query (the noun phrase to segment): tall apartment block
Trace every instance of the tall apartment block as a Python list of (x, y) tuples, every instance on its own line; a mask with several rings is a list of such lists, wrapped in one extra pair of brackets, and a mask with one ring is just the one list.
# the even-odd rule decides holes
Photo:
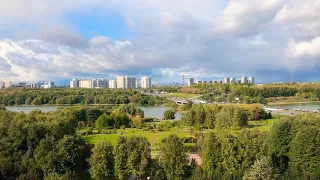
[(112, 89), (117, 89), (117, 81), (115, 80), (109, 80), (109, 88)]
[(228, 77), (226, 78), (224, 78), (224, 83), (226, 84), (230, 84), (230, 78)]
[(230, 83), (235, 83), (236, 82), (236, 78), (232, 77), (231, 79), (230, 77)]
[(97, 79), (96, 82), (96, 87), (99, 88), (108, 88), (109, 86), (109, 81), (105, 79)]
[(194, 78), (189, 78), (188, 81), (188, 86), (192, 86), (194, 83)]
[(255, 84), (255, 78), (253, 77), (248, 77), (248, 83)]
[(79, 79), (72, 79), (70, 82), (70, 88), (78, 88), (79, 86)]
[(79, 87), (82, 88), (95, 88), (97, 84), (97, 81), (96, 80), (92, 80), (82, 79), (80, 80), (79, 81)]
[(149, 77), (142, 77), (141, 80), (141, 88), (150, 88), (151, 86), (151, 78)]
[(127, 76), (120, 76), (118, 77), (117, 78), (117, 88), (120, 89), (132, 89), (136, 88), (136, 79), (135, 77)]
[(248, 83), (248, 81), (247, 77), (241, 77), (241, 83)]

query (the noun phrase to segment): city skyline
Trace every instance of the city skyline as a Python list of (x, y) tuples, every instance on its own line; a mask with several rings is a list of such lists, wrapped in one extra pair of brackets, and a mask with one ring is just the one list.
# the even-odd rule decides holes
[(119, 1), (110, 3), (97, 0), (80, 2), (71, 0), (66, 3), (61, 3), (51, 0), (38, 1), (31, 4), (27, 1), (0, 2), (3, 9), (0, 13), (0, 81), (17, 81), (34, 82), (43, 79), (66, 85), (72, 77), (84, 77), (92, 79), (96, 77), (110, 78), (123, 75), (151, 77), (155, 83), (162, 83), (181, 82), (182, 76), (198, 79), (222, 79), (228, 76), (233, 77), (252, 76), (259, 80), (257, 83), (290, 82), (290, 76), (297, 82), (309, 82), (320, 81), (320, 75), (317, 71), (320, 67), (320, 24), (319, 1), (315, 0), (304, 1), (300, 0), (287, 1), (283, 0), (262, 1), (250, 0), (232, 0), (214, 1), (204, 0), (200, 2), (192, 0), (163, 1), (131, 0), (127, 2)]

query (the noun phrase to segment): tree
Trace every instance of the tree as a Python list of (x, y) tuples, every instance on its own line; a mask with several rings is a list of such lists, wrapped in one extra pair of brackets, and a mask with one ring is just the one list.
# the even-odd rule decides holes
[(306, 179), (316, 179), (316, 175), (319, 175), (320, 169), (320, 128), (318, 127), (313, 126), (309, 127), (303, 127), (292, 140), (289, 154), (290, 160), (290, 167), (300, 170)]
[(129, 153), (127, 166), (130, 171), (135, 177), (140, 178), (146, 175), (147, 172), (150, 164), (151, 158), (151, 151), (150, 144), (146, 138), (142, 137), (133, 136), (129, 139), (128, 144), (129, 148), (128, 146)]
[(172, 134), (168, 137), (166, 142), (162, 144), (160, 152), (160, 162), (164, 170), (166, 177), (166, 179), (171, 179), (180, 180), (185, 179), (185, 168), (188, 163), (186, 152), (186, 150), (183, 144), (179, 138), (174, 134)]
[(175, 119), (175, 115), (176, 111), (173, 109), (168, 109), (170, 110), (166, 110), (164, 113), (164, 119), (166, 120), (170, 120)]
[(114, 121), (111, 117), (104, 113), (105, 114), (100, 115), (98, 119), (95, 122), (95, 127), (97, 128), (101, 128), (109, 126), (109, 127), (114, 125)]
[(137, 127), (141, 127), (143, 122), (142, 123), (142, 119), (140, 115), (138, 115), (132, 118), (132, 120), (133, 124)]
[(266, 139), (266, 147), (270, 156), (272, 157), (272, 161), (276, 164), (276, 168), (280, 170), (280, 173), (283, 173), (288, 168), (290, 144), (292, 140), (292, 131), (291, 133), (292, 126), (292, 122), (288, 120), (284, 119), (283, 120), (276, 122), (272, 127)]
[(95, 122), (102, 113), (99, 109), (95, 108), (88, 108), (86, 112), (86, 120), (88, 125), (92, 126), (96, 123)]
[(204, 145), (202, 152), (203, 163), (202, 165), (203, 169), (207, 174), (209, 179), (217, 179), (220, 177), (218, 176), (220, 169), (221, 171), (221, 160), (222, 162), (221, 155), (221, 145), (220, 140), (216, 137), (214, 133), (210, 133), (206, 139)]
[(89, 160), (90, 168), (89, 172), (90, 172), (92, 178), (98, 180), (102, 180), (109, 179), (111, 180), (115, 178), (114, 165), (113, 147), (112, 146), (109, 142), (107, 143), (103, 141), (98, 141), (100, 142), (97, 142), (92, 150), (92, 154)]
[(262, 158), (257, 159), (252, 167), (247, 171), (243, 177), (243, 180), (274, 180), (277, 178), (277, 174), (275, 169), (273, 168), (271, 159), (265, 156), (260, 157)]
[(115, 160), (115, 174), (118, 179), (122, 179), (126, 178), (129, 174), (127, 160), (129, 156), (128, 144), (128, 140), (127, 137), (121, 136), (120, 136), (117, 141), (117, 143), (114, 150)]

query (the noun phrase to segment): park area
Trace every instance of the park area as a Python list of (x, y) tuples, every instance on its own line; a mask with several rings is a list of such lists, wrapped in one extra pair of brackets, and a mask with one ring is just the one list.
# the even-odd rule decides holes
[[(78, 131), (84, 139), (86, 143), (91, 144), (95, 144), (99, 141), (104, 141), (109, 142), (114, 145), (116, 144), (117, 140), (120, 136), (139, 136), (146, 137), (150, 144), (154, 154), (157, 150), (159, 146), (163, 141), (166, 138), (171, 134), (175, 134), (181, 139), (196, 138), (196, 134), (202, 133), (205, 135), (210, 132), (221, 133), (231, 133), (236, 136), (241, 130), (215, 130), (211, 129), (197, 130), (193, 127), (189, 126), (181, 126), (179, 127), (172, 127), (165, 131), (157, 131), (152, 129), (150, 130), (134, 128), (130, 128), (113, 130), (108, 130), (107, 132), (108, 134), (103, 133), (101, 130), (93, 129), (92, 132), (86, 135), (85, 133), (89, 128), (83, 128)], [(246, 129), (253, 131), (253, 130), (257, 130), (266, 133), (270, 130), (274, 122), (278, 121), (278, 117), (273, 117), (272, 119), (255, 121), (249, 121), (248, 125), (247, 125)], [(195, 143), (186, 142), (188, 143), (183, 143), (187, 146), (195, 146)], [(178, 120), (173, 120), (169, 122), (178, 121)], [(162, 123), (161, 121), (156, 123)]]

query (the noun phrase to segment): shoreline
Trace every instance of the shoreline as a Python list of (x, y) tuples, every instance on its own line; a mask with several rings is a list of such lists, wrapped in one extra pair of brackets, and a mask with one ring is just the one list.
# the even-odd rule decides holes
[(295, 104), (301, 104), (299, 103), (304, 104), (320, 104), (320, 101), (310, 101), (296, 102), (298, 101), (292, 102), (281, 101), (277, 102), (273, 102), (267, 103), (268, 107), (270, 105), (280, 105)]

